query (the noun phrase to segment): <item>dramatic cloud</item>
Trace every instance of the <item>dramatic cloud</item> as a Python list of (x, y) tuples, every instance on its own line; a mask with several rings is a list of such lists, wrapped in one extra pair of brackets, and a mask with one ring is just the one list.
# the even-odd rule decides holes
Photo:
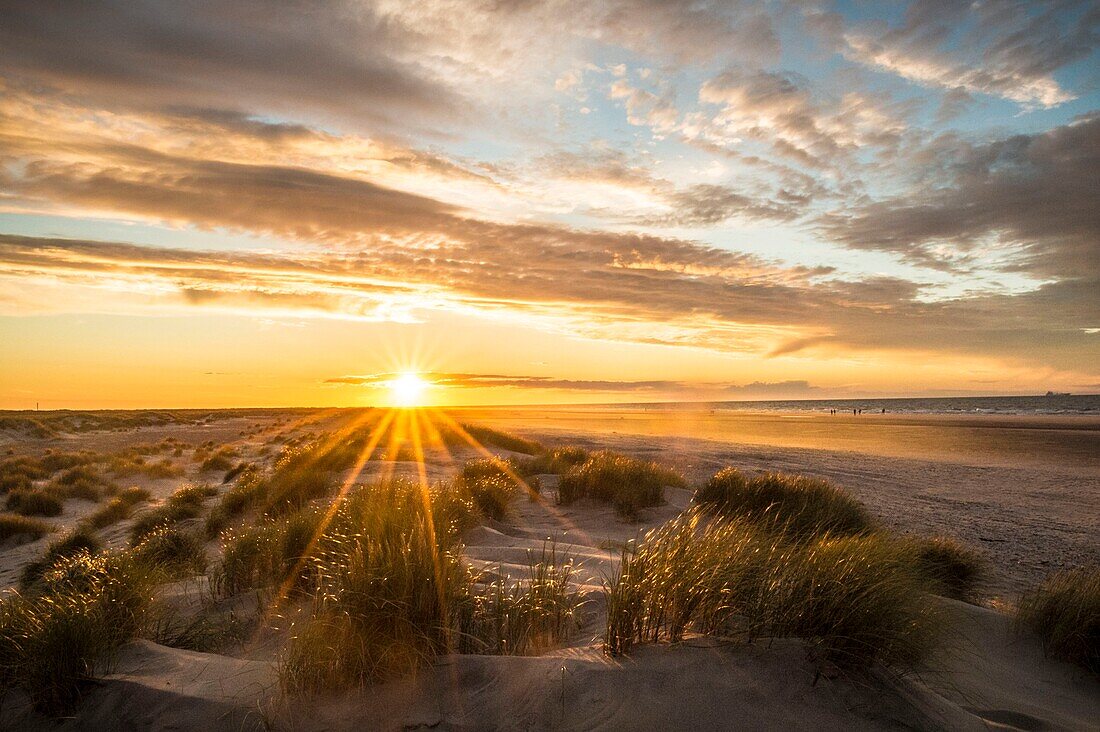
[(394, 124), (411, 116), (428, 119), (457, 114), (461, 109), (459, 97), (402, 53), (416, 39), (413, 30), (394, 26), (368, 5), (335, 0), (316, 4), (202, 1), (194, 3), (154, 2), (97, 2), (55, 6), (29, 0), (5, 4), (4, 21), (0, 26), (0, 63), (7, 73), (53, 86), (63, 91), (143, 108), (185, 105), (261, 113), (298, 114), (305, 111), (351, 123), (364, 119)]
[(992, 257), (1001, 269), (1025, 271), (1039, 278), (1088, 278), (1100, 281), (1100, 174), (1100, 116), (1093, 115), (1041, 134), (1015, 136), (984, 145), (971, 146), (947, 139), (938, 153), (945, 159), (942, 183), (934, 188), (923, 185), (902, 197), (868, 204), (851, 212), (832, 214), (823, 219), (826, 232), (850, 247), (890, 251), (921, 264), (964, 270), (977, 259)]
[(848, 92), (836, 99), (819, 99), (811, 92), (807, 80), (794, 74), (777, 72), (729, 70), (705, 82), (699, 90), (701, 103), (722, 107), (716, 114), (699, 113), (689, 116), (684, 128), (687, 136), (727, 146), (749, 139), (767, 144), (777, 154), (811, 168), (834, 167), (851, 162), (856, 153), (874, 151), (881, 155), (895, 153), (907, 129), (902, 106), (890, 104), (868, 93)]
[(1036, 3), (1019, 0), (993, 0), (971, 4), (939, 0), (919, 0), (909, 5), (903, 25), (880, 32), (876, 29), (855, 29), (842, 35), (846, 53), (851, 58), (923, 84), (974, 93), (996, 95), (1024, 105), (1051, 107), (1075, 99), (1052, 75), (1060, 68), (1087, 57), (1100, 43), (1100, 9), (1093, 3), (1074, 0)]
[[(224, 1), (48, 4), (8, 2), (0, 26), (0, 227), (0, 299), (6, 315), (216, 313), (407, 323), (472, 318), (490, 330), (506, 320), (561, 337), (673, 347), (685, 370), (570, 371), (527, 377), (522, 362), (498, 367), (521, 375), (477, 374), (485, 366), (451, 362), (453, 385), (649, 393), (690, 389), (682, 374), (695, 373), (699, 387), (728, 395), (814, 395), (819, 365), (836, 387), (851, 362), (880, 363), (882, 381), (910, 388), (881, 364), (905, 354), (947, 370), (956, 356), (1003, 373), (1022, 364), (1053, 383), (1094, 383), (1100, 322), (1100, 121), (1095, 68), (1100, 10), (1084, 0), (950, 2), (933, 0), (825, 12), (815, 5), (694, 0), (605, 0), (262, 3)], [(716, 364), (741, 367), (735, 382)], [(355, 363), (322, 373), (355, 373)]]
[[(24, 310), (26, 294), (9, 286), (19, 281), (59, 282), (104, 293), (135, 290), (143, 298), (129, 306), (214, 306), (384, 320), (411, 320), (431, 310), (518, 311), (576, 333), (631, 341), (700, 346), (730, 352), (792, 354), (815, 348), (940, 350), (1025, 360), (1031, 352), (1064, 369), (1085, 369), (1093, 362), (1095, 336), (1086, 332), (1100, 317), (1091, 289), (1062, 282), (1019, 296), (984, 296), (928, 303), (913, 298), (919, 290), (907, 281), (815, 282), (802, 273), (770, 270), (750, 261), (722, 262), (723, 254), (699, 249), (700, 256), (690, 268), (685, 260), (674, 266), (639, 257), (626, 267), (605, 250), (615, 237), (523, 228), (494, 232), (508, 235), (505, 245), (478, 248), (473, 254), (457, 248), (432, 256), (410, 256), (400, 247), (372, 252), (275, 254), (202, 252), (101, 243), (0, 237), (0, 285), (12, 311)], [(631, 247), (635, 257), (667, 247), (675, 255), (676, 242), (623, 236), (617, 244)], [(515, 258), (516, 246), (533, 247), (541, 256)], [(475, 240), (486, 241), (493, 230), (488, 228)], [(47, 308), (64, 311), (65, 305), (55, 301)], [(1077, 306), (1070, 318), (1063, 309)]]

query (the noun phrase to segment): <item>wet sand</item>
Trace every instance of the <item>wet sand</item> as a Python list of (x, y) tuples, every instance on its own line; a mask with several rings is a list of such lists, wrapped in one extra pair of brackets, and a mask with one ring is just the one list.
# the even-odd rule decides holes
[(886, 457), (903, 457), (975, 465), (1050, 467), (1100, 478), (1100, 416), (1066, 415), (902, 415), (867, 413), (862, 415), (694, 410), (629, 409), (536, 407), (532, 408), (457, 410), (468, 421), (482, 420), (542, 431), (581, 432), (655, 436), (665, 438), (691, 437), (737, 444), (847, 451)]

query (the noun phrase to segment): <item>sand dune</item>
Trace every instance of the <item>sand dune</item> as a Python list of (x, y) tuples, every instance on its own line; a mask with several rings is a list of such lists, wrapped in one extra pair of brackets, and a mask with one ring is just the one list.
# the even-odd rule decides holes
[[(625, 523), (608, 507), (582, 501), (569, 506), (520, 498), (507, 521), (489, 521), (465, 534), (464, 559), (489, 575), (521, 576), (530, 555), (549, 542), (575, 562), (578, 587), (587, 600), (582, 628), (564, 647), (537, 657), (447, 656), (415, 677), (349, 693), (290, 699), (279, 693), (275, 663), (279, 638), (268, 636), (222, 655), (179, 650), (141, 639), (123, 648), (111, 673), (97, 682), (73, 718), (53, 722), (29, 714), (18, 695), (8, 694), (0, 711), (1, 726), (13, 729), (303, 729), (527, 729), (531, 730), (908, 729), (1093, 729), (1100, 716), (1100, 681), (1077, 668), (1045, 658), (1037, 639), (1014, 632), (1005, 613), (943, 599), (954, 629), (943, 651), (916, 673), (900, 679), (874, 669), (854, 676), (822, 664), (804, 643), (790, 639), (746, 645), (693, 636), (678, 645), (643, 646), (623, 659), (608, 659), (600, 649), (604, 618), (602, 582), (614, 571), (621, 543), (679, 514), (690, 502), (691, 490), (671, 488), (664, 505), (644, 512), (640, 523)], [(694, 437), (618, 434), (588, 430), (569, 440), (673, 462), (695, 481), (726, 464), (809, 473), (835, 480), (864, 501), (882, 522), (900, 530), (949, 533), (982, 545), (994, 559), (995, 574), (987, 590), (1011, 601), (1016, 591), (1052, 567), (1098, 557), (1094, 536), (1096, 476), (1052, 466), (996, 466), (789, 447), (738, 444)], [(7, 583), (13, 583), (22, 564), (40, 553), (45, 540), (3, 551), (0, 569)], [(202, 582), (188, 581), (161, 589), (162, 600), (196, 608), (203, 600)], [(432, 479), (450, 474), (473, 451), (456, 450), (451, 457), (433, 456), (425, 468)], [(549, 442), (564, 438), (565, 432), (544, 427), (524, 432)], [(64, 527), (88, 512), (79, 505), (54, 521)], [(126, 522), (105, 533), (110, 544), (125, 542)], [(180, 481), (146, 481), (162, 498)], [(372, 461), (358, 478), (368, 480), (389, 468)], [(544, 494), (552, 497), (558, 477), (543, 474)], [(397, 473), (416, 474), (415, 464), (398, 463)], [(94, 445), (94, 437), (83, 435), (80, 444)]]

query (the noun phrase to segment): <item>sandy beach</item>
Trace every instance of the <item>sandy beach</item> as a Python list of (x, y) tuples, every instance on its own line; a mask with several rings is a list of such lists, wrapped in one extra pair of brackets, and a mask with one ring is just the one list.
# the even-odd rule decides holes
[(692, 411), (568, 409), (541, 408), (529, 410), (470, 410), (467, 416), (521, 432), (541, 440), (599, 445), (673, 463), (698, 483), (728, 464), (746, 469), (803, 473), (831, 480), (860, 498), (884, 523), (903, 532), (952, 535), (984, 550), (996, 568), (988, 588), (993, 595), (1012, 601), (1015, 595), (1054, 569), (1100, 563), (1100, 416), (905, 415), (834, 415)]
[[(6, 699), (0, 724), (27, 729), (179, 728), (324, 730), (339, 729), (728, 729), (732, 722), (744, 729), (1088, 729), (1100, 715), (1100, 682), (1080, 669), (1046, 657), (1037, 639), (1018, 635), (1008, 614), (1021, 592), (1057, 569), (1100, 561), (1095, 531), (1100, 503), (1100, 419), (1040, 417), (920, 417), (689, 413), (655, 414), (646, 410), (455, 410), (458, 421), (488, 425), (543, 443), (607, 449), (673, 466), (695, 486), (724, 466), (825, 477), (857, 498), (883, 526), (902, 534), (951, 536), (979, 549), (991, 562), (977, 605), (939, 599), (951, 640), (914, 674), (900, 677), (873, 668), (854, 676), (819, 664), (797, 638), (743, 646), (705, 637), (644, 647), (624, 658), (609, 658), (601, 651), (607, 579), (615, 574), (622, 544), (682, 513), (692, 502), (692, 488), (668, 488), (664, 504), (644, 511), (638, 521), (625, 521), (608, 506), (585, 501), (567, 506), (554, 505), (558, 475), (539, 475), (544, 498), (518, 501), (507, 519), (487, 521), (463, 535), (463, 561), (485, 576), (523, 576), (529, 558), (551, 542), (575, 563), (577, 588), (586, 600), (580, 628), (560, 647), (533, 657), (450, 655), (414, 676), (354, 691), (303, 698), (280, 693), (277, 668), (292, 623), (308, 606), (291, 604), (278, 611), (283, 620), (218, 653), (201, 653), (141, 639), (123, 646), (114, 665), (82, 702), (77, 714), (59, 723), (31, 714), (18, 697)], [(106, 454), (173, 438), (194, 445), (211, 441), (261, 465), (273, 458), (264, 445), (299, 434), (321, 436), (348, 423), (350, 413), (322, 411), (305, 415), (270, 413), (124, 430), (71, 433), (36, 441), (7, 434), (2, 448), (17, 456), (84, 449)], [(343, 481), (368, 483), (393, 474), (442, 481), (482, 453), (468, 446), (427, 447), (422, 467), (415, 460), (369, 461)], [(209, 578), (200, 575), (163, 588), (157, 597), (186, 616), (211, 611)], [(218, 481), (184, 456), (183, 475), (167, 478), (134, 477), (125, 481), (152, 491), (151, 506), (163, 505), (182, 484)], [(0, 558), (0, 583), (10, 589), (51, 538), (4, 546)], [(69, 499), (61, 516), (47, 519), (61, 533), (91, 515), (97, 504)], [(107, 547), (124, 548), (133, 519), (101, 530)], [(264, 612), (263, 594), (246, 595), (226, 601), (239, 612)], [(212, 568), (221, 557), (217, 540), (206, 545)], [(492, 446), (493, 455), (523, 457)]]

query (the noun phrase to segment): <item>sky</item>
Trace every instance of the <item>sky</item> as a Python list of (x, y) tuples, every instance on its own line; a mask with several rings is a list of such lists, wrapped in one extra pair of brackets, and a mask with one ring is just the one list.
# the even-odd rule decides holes
[(1100, 391), (1100, 11), (1096, 2), (680, 2), (676, 0), (535, 0), (259, 2), (255, 0), (53, 3), (0, 1), (0, 409), (370, 405), (394, 400), (393, 381), (414, 372), (427, 384), (422, 399), (437, 405), (1000, 394)]

